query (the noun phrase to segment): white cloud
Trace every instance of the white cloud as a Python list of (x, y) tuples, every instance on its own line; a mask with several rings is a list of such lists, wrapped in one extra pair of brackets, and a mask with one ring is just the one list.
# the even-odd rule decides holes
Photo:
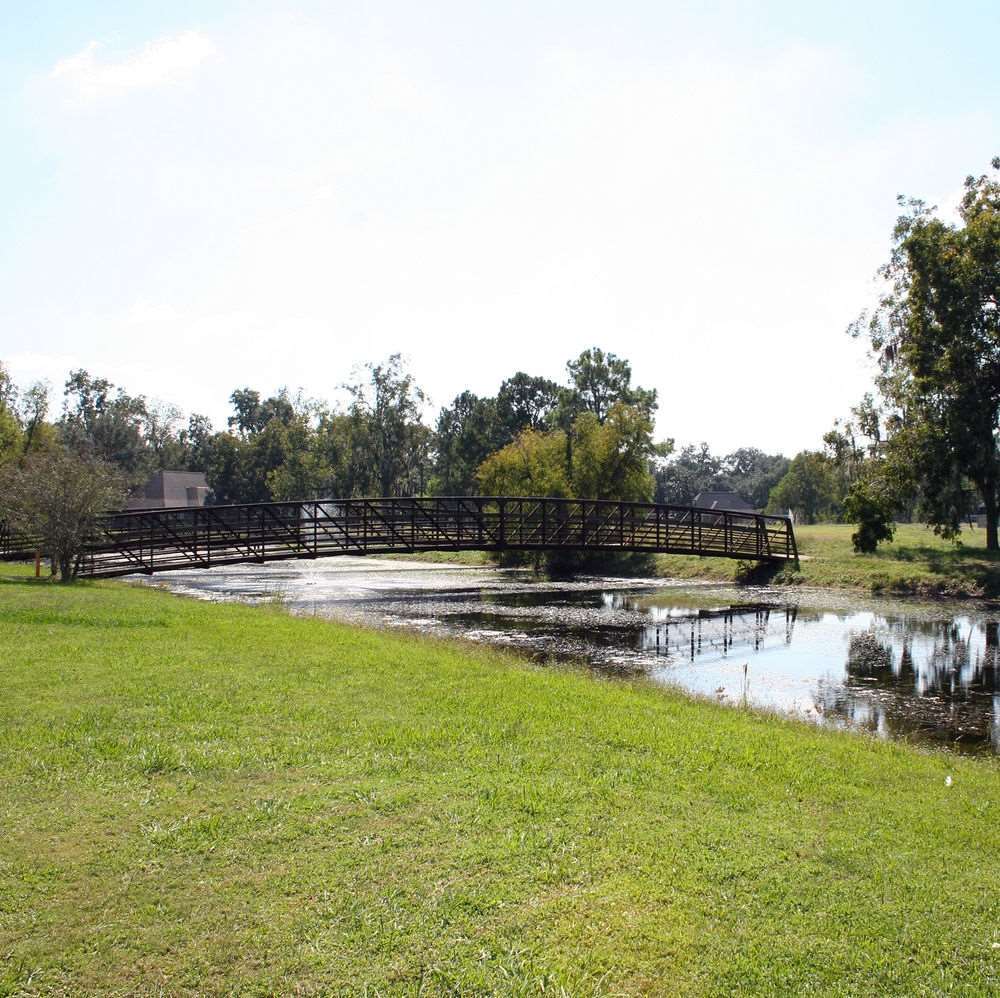
[(197, 31), (189, 30), (153, 40), (137, 51), (117, 61), (100, 59), (101, 43), (92, 40), (82, 51), (59, 62), (51, 71), (50, 78), (65, 86), (71, 96), (86, 102), (120, 95), (133, 91), (177, 84), (189, 78), (203, 62), (215, 53), (216, 48), (212, 40)]

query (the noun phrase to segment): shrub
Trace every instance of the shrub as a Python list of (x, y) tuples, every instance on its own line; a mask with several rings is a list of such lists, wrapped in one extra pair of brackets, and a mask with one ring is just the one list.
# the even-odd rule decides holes
[(852, 535), (852, 541), (855, 552), (862, 553), (874, 553), (881, 542), (893, 540), (895, 529), (894, 524), (895, 504), (882, 484), (873, 479), (859, 479), (853, 484), (844, 501), (844, 510), (846, 518), (857, 523), (858, 528)]

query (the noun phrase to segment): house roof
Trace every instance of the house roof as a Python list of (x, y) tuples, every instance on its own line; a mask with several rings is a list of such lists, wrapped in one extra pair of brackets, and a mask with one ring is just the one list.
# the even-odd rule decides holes
[(693, 506), (712, 509), (743, 511), (751, 511), (755, 508), (740, 495), (731, 491), (704, 491), (698, 493), (691, 502)]
[(128, 502), (129, 508), (142, 508), (146, 506), (161, 508), (178, 506), (201, 505), (201, 502), (191, 502), (195, 495), (188, 490), (209, 490), (204, 472), (172, 471), (165, 470), (154, 473), (147, 482), (133, 493)]

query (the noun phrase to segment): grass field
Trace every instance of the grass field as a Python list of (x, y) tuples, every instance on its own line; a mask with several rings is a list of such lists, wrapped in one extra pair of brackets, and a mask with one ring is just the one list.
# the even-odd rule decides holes
[[(894, 543), (881, 545), (875, 554), (861, 555), (853, 551), (851, 535), (856, 528), (848, 524), (820, 524), (795, 527), (795, 533), (802, 560), (798, 571), (782, 571), (771, 580), (778, 583), (862, 589), (874, 592), (961, 597), (1000, 596), (1000, 553), (985, 551), (985, 530), (965, 530), (960, 544), (943, 540), (921, 525), (898, 524)], [(661, 575), (682, 578), (704, 578), (730, 581), (739, 577), (744, 567), (738, 563), (719, 559), (661, 555), (656, 558), (657, 570)]]
[(548, 994), (803, 993), (988, 994), (1000, 986), (1000, 764), (870, 741), (570, 671), (530, 667), (500, 652), (286, 616), (277, 609), (208, 604), (119, 583), (40, 584), (0, 565), (0, 992), (14, 994)]
[[(893, 544), (883, 544), (874, 555), (855, 554), (850, 537), (856, 527), (845, 523), (796, 526), (796, 536), (802, 558), (799, 569), (784, 570), (774, 574), (765, 573), (757, 578), (779, 584), (858, 589), (878, 593), (968, 597), (1000, 597), (1000, 553), (988, 553), (985, 548), (985, 530), (964, 530), (960, 544), (943, 540), (921, 525), (899, 524)], [(659, 555), (654, 560), (656, 572), (665, 577), (727, 581), (747, 580), (745, 564), (725, 559)], [(489, 552), (434, 552), (397, 557), (408, 560), (480, 566), (495, 563)]]

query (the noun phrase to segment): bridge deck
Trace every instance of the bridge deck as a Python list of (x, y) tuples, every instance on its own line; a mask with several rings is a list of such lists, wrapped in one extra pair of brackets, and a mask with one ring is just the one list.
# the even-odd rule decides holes
[[(105, 577), (241, 563), (330, 556), (472, 550), (598, 550), (687, 554), (767, 561), (798, 559), (792, 523), (786, 518), (752, 513), (648, 503), (530, 497), (476, 497), (395, 498), (303, 501), (134, 511), (104, 514), (80, 561), (80, 576)], [(35, 546), (31, 538), (0, 534), (0, 557), (29, 556)]]

